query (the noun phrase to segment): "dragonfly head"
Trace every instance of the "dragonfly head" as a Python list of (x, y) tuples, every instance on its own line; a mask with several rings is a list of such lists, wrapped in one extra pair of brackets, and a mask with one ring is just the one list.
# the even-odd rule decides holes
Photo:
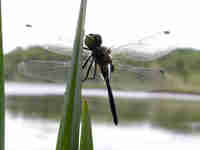
[(97, 34), (89, 34), (87, 35), (86, 35), (85, 40), (85, 44), (90, 50), (91, 48), (91, 50), (101, 46), (102, 42), (102, 40), (101, 35)]

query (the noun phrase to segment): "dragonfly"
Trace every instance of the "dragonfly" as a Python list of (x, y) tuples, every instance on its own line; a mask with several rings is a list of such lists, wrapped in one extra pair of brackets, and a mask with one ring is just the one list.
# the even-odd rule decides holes
[[(102, 38), (100, 34), (93, 34), (93, 33), (85, 36), (84, 42), (83, 49), (86, 54), (85, 57), (86, 57), (82, 65), (83, 75), (82, 80), (83, 82), (93, 80), (97, 80), (102, 77), (105, 82), (107, 89), (109, 102), (114, 124), (117, 125), (118, 123), (118, 117), (116, 109), (115, 102), (111, 86), (111, 74), (115, 73), (119, 68), (122, 72), (126, 70), (130, 72), (134, 72), (139, 80), (143, 80), (143, 78), (151, 76), (151, 78), (155, 78), (164, 76), (166, 70), (159, 68), (154, 68), (136, 67), (132, 65), (122, 64), (114, 60), (115, 64), (114, 63), (111, 55), (111, 51), (113, 51), (117, 48), (111, 48), (102, 46)], [(20, 73), (22, 73), (27, 76), (32, 77), (41, 78), (45, 79), (47, 74), (52, 74), (53, 70), (56, 74), (59, 70), (64, 72), (60, 73), (63, 74), (67, 69), (69, 73), (71, 61), (57, 61), (31, 60), (27, 60), (22, 62), (18, 65), (18, 69)], [(122, 55), (126, 52), (127, 56), (132, 59), (138, 61), (151, 61), (165, 56), (170, 53), (174, 49), (170, 48), (165, 49), (165, 51), (158, 51), (154, 53), (149, 53), (147, 54), (144, 52), (145, 48), (150, 46), (145, 42), (156, 35), (151, 35), (140, 40), (135, 43), (130, 43), (121, 45), (117, 47), (118, 51), (118, 54)], [(60, 54), (66, 55), (66, 50), (59, 50), (56, 48), (49, 48), (46, 46), (46, 50)], [(155, 34), (158, 35), (167, 35), (171, 32), (166, 30)], [(144, 51), (138, 51), (138, 49), (142, 49)], [(115, 65), (118, 65), (116, 70)]]

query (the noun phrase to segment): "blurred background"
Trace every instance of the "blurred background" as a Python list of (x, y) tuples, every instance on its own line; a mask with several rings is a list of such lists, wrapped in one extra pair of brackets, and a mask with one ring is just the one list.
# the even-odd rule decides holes
[[(115, 71), (112, 75), (111, 83), (119, 117), (119, 127), (113, 124), (108, 102), (106, 87), (103, 81), (89, 81), (83, 84), (83, 96), (88, 100), (93, 126), (94, 148), (98, 150), (119, 150), (131, 148), (140, 149), (173, 149), (177, 148), (186, 149), (191, 148), (195, 150), (200, 146), (198, 140), (200, 136), (200, 94), (200, 83), (199, 79), (200, 71), (200, 46), (199, 41), (200, 37), (199, 21), (197, 17), (199, 13), (198, 4), (195, 0), (170, 0), (166, 1), (152, 0), (148, 2), (144, 0), (111, 1), (99, 0), (88, 1), (85, 33), (98, 33), (102, 35), (104, 45), (111, 48)], [(63, 0), (55, 1), (23, 0), (19, 1), (3, 0), (2, 5), (3, 39), (5, 58), (6, 100), (6, 150), (24, 149), (37, 150), (42, 149), (46, 150), (55, 149), (59, 122), (62, 114), (65, 73), (70, 71), (71, 51), (77, 22), (80, 0), (67, 1)], [(165, 35), (162, 31), (170, 31), (170, 35)]]

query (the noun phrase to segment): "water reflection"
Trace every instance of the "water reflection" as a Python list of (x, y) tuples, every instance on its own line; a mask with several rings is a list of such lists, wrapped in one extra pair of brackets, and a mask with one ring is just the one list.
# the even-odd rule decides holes
[[(96, 89), (87, 95), (89, 109), (93, 124), (94, 146), (96, 150), (102, 150), (119, 149), (117, 150), (129, 149), (134, 146), (134, 148), (143, 150), (150, 149), (159, 150), (162, 146), (162, 149), (180, 149), (185, 150), (189, 148), (198, 149), (200, 132), (200, 104), (198, 95), (186, 95), (176, 94), (135, 92), (134, 93), (116, 92), (115, 90), (116, 102), (119, 118), (119, 126), (115, 127), (113, 124), (107, 98), (104, 91), (98, 91), (98, 96), (94, 96)], [(45, 150), (55, 149), (56, 141), (60, 118), (62, 114), (63, 102), (63, 95), (58, 93), (64, 91), (63, 87), (55, 86), (52, 90), (49, 85), (47, 86), (40, 86), (39, 90), (33, 86), (21, 84), (11, 84), (12, 88), (7, 87), (6, 114), (6, 130), (7, 138), (6, 149), (11, 150), (21, 149), (38, 150), (44, 149)], [(27, 90), (34, 93), (41, 92), (33, 96), (29, 94), (23, 95), (21, 94)], [(53, 95), (54, 91), (59, 92)], [(27, 142), (23, 143), (25, 139)], [(46, 95), (48, 92), (50, 95)], [(18, 137), (20, 134), (20, 140)]]
[[(120, 124), (122, 125), (137, 124), (143, 122), (149, 122), (153, 126), (170, 130), (171, 131), (189, 133), (200, 132), (200, 115), (199, 117), (200, 109), (200, 102), (194, 101), (177, 101), (172, 99), (167, 101), (159, 100), (146, 100), (134, 99), (129, 101), (122, 99), (117, 98), (116, 103), (119, 116)], [(54, 96), (8, 96), (6, 107), (9, 112), (13, 117), (18, 115), (22, 116), (26, 118), (38, 119), (51, 120), (59, 120), (61, 116), (63, 103), (63, 96)], [(112, 117), (109, 111), (109, 107), (108, 102), (106, 98), (91, 97), (87, 97), (89, 105), (90, 112), (92, 116), (92, 121), (100, 123), (112, 124)]]
[[(199, 149), (199, 135), (188, 135), (173, 133), (169, 132), (165, 130), (153, 127), (146, 122), (139, 125), (121, 126), (115, 127), (112, 125), (109, 126), (104, 124), (101, 125), (97, 124), (93, 124), (94, 148), (96, 150), (119, 150), (130, 149), (134, 146), (134, 149), (147, 150), (147, 149), (154, 150), (161, 150), (177, 149), (186, 150), (191, 149), (195, 150)], [(21, 117), (12, 117), (7, 111), (6, 116), (6, 149), (9, 150), (19, 150), (17, 149), (26, 150), (26, 149), (33, 150), (50, 150), (55, 149), (56, 145), (56, 141), (58, 129), (59, 125), (57, 121), (53, 121), (40, 119), (25, 119)]]

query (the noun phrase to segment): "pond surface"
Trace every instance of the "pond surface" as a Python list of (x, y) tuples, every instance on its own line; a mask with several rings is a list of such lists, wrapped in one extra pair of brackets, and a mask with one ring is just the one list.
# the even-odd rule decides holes
[[(199, 149), (200, 144), (199, 140), (200, 136), (200, 96), (196, 95), (183, 94), (161, 93), (121, 91), (113, 91), (116, 98), (117, 109), (119, 116), (119, 126), (116, 127), (112, 122), (112, 118), (107, 101), (107, 95), (106, 91), (99, 89), (84, 89), (83, 93), (88, 100), (93, 124), (94, 148), (97, 150), (122, 150), (127, 149), (154, 150), (163, 149), (161, 150), (177, 149), (186, 150), (191, 149), (195, 150)], [(50, 150), (55, 149), (57, 134), (59, 125), (59, 121), (62, 112), (64, 85), (46, 84), (29, 84), (7, 83), (6, 88), (7, 99), (6, 104), (6, 149), (9, 150)]]
[[(17, 96), (24, 95), (30, 96), (53, 95), (63, 95), (65, 90), (65, 85), (61, 84), (43, 84), (31, 83), (33, 84), (27, 83), (20, 83), (11, 82), (13, 83), (8, 83), (7, 82), (5, 92), (6, 90), (6, 95), (19, 95)], [(158, 99), (167, 100), (172, 99), (184, 101), (184, 100), (189, 101), (187, 100), (195, 101), (199, 101), (200, 99), (200, 95), (191, 94), (175, 93), (153, 92), (133, 91), (119, 91), (116, 90), (113, 92), (115, 97), (121, 97), (125, 99), (134, 99), (132, 98), (141, 99)], [(104, 89), (83, 89), (82, 92), (83, 96), (90, 96), (103, 97), (107, 97), (107, 91)]]
[[(145, 150), (147, 149), (152, 150), (160, 150), (162, 147), (162, 150), (177, 149), (186, 150), (191, 149), (195, 150), (199, 149), (200, 144), (199, 141), (199, 135), (188, 135), (168, 132), (168, 131), (157, 128), (150, 126), (148, 122), (138, 125), (122, 126), (116, 127), (112, 125), (100, 124), (93, 124), (94, 148), (97, 150), (119, 150), (130, 149), (134, 146), (134, 149)], [(6, 150), (28, 150), (51, 150), (55, 149), (58, 129), (59, 124), (57, 121), (53, 121), (41, 119), (29, 119), (22, 116), (14, 117), (7, 112), (6, 127)]]

